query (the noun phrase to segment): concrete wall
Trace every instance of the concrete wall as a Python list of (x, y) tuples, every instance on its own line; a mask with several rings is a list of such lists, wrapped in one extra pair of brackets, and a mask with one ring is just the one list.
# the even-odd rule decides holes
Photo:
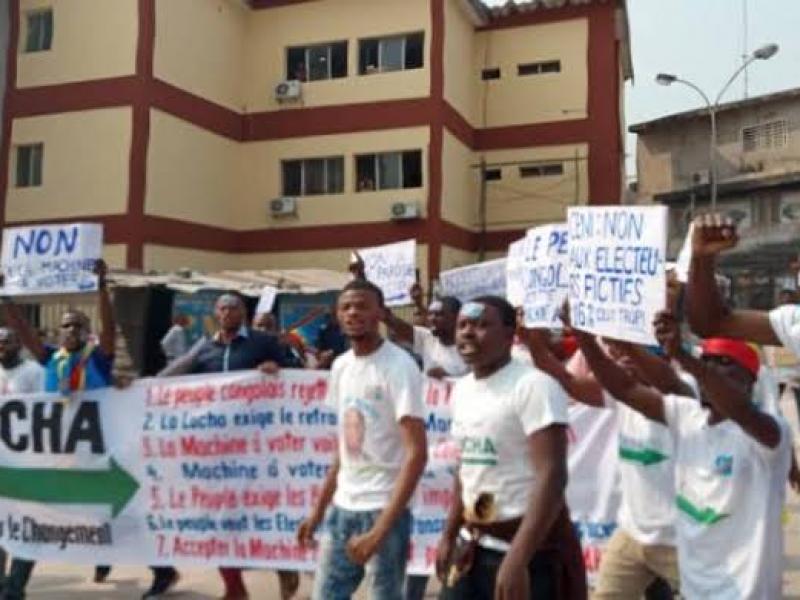
[(138, 30), (138, 0), (20, 0), (20, 49), (24, 48), (27, 32), (27, 21), (26, 14), (30, 11), (48, 7), (54, 11), (52, 48), (48, 51), (29, 53), (19, 52), (17, 59), (17, 86), (21, 88), (35, 86), (49, 85), (130, 75), (134, 73)]
[[(9, 184), (6, 201), (6, 220), (10, 222), (126, 213), (127, 207), (132, 114), (130, 108), (109, 108), (17, 119), (13, 122), (9, 166)], [(42, 185), (38, 187), (15, 188), (16, 145), (44, 143)]]

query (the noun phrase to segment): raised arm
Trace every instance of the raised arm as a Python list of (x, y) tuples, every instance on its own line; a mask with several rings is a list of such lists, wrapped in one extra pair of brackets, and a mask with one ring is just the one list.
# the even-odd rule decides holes
[(108, 291), (106, 277), (107, 271), (107, 267), (104, 261), (101, 259), (96, 261), (95, 272), (98, 277), (98, 305), (101, 328), (99, 335), (99, 344), (100, 348), (106, 356), (114, 356), (116, 348), (116, 327), (110, 295)]
[(406, 416), (401, 419), (399, 423), (405, 453), (405, 457), (388, 504), (379, 515), (370, 531), (352, 538), (347, 542), (347, 554), (353, 562), (363, 565), (372, 557), (385, 539), (396, 521), (406, 509), (427, 463), (427, 445), (424, 422), (421, 418)]
[(706, 338), (722, 335), (726, 337), (745, 339), (764, 345), (781, 345), (770, 323), (768, 313), (759, 311), (745, 310), (732, 310), (724, 304), (715, 281), (716, 257), (720, 252), (734, 247), (738, 241), (735, 227), (722, 221), (718, 214), (713, 216), (699, 217), (695, 220), (692, 235), (692, 257), (690, 265), (687, 300), (687, 315), (690, 326), (697, 335)]
[(676, 371), (669, 362), (651, 353), (643, 346), (637, 344), (612, 342), (635, 364), (648, 383), (664, 394), (672, 394), (687, 397), (695, 397), (695, 391), (679, 377)]
[(20, 307), (12, 302), (11, 299), (6, 297), (2, 303), (2, 311), (3, 317), (9, 327), (15, 331), (19, 337), (20, 341), (37, 361), (42, 362), (46, 357), (46, 349), (39, 336), (25, 317)]
[(528, 435), (528, 455), (536, 473), (536, 478), (531, 491), (524, 516), (498, 572), (495, 593), (495, 599), (511, 600), (530, 596), (530, 582), (527, 575), (529, 563), (550, 531), (565, 504), (564, 494), (568, 479), (567, 460), (567, 441), (565, 425), (554, 424)]
[(641, 383), (629, 375), (612, 360), (606, 354), (599, 346), (592, 335), (576, 329), (575, 334), (581, 349), (599, 383), (616, 399), (626, 404), (646, 417), (659, 423), (666, 424), (662, 394), (657, 390)]
[(603, 388), (592, 375), (580, 376), (573, 373), (554, 355), (543, 331), (534, 329), (525, 329), (520, 332), (520, 337), (529, 349), (531, 356), (536, 367), (554, 378), (564, 389), (570, 397), (577, 401), (590, 406), (599, 407), (604, 406), (603, 393)]

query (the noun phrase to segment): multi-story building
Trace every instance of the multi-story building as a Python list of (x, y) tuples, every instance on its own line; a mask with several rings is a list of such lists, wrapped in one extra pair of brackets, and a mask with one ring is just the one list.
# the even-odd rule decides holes
[[(780, 288), (795, 288), (800, 234), (800, 87), (767, 95), (750, 98), (721, 105), (717, 113), (716, 159), (718, 188), (718, 210), (737, 222), (742, 240), (736, 250), (723, 256), (722, 267), (732, 277), (737, 301), (741, 304), (761, 308), (772, 307)], [(671, 115), (632, 126), (629, 130), (637, 134), (637, 198), (667, 204), (670, 208), (670, 248), (673, 255), (678, 252), (684, 240), (690, 215), (709, 210), (710, 178), (710, 120), (707, 109), (700, 109)]]
[(423, 277), (500, 252), (530, 225), (562, 219), (565, 204), (618, 202), (622, 186), (623, 141), (622, 88), (631, 71), (625, 5), (622, 0), (541, 0), (491, 9), (477, 0), (9, 0), (10, 28), (4, 132), (0, 156), (7, 166), (0, 176), (0, 214), (5, 225), (78, 220), (104, 223), (107, 259), (113, 266), (130, 269), (323, 267), (342, 269), (350, 249), (416, 237)]

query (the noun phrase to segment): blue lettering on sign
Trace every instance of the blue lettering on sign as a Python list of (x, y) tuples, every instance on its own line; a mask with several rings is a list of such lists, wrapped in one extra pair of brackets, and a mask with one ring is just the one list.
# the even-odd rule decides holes
[(59, 229), (54, 236), (48, 229), (32, 229), (24, 234), (17, 233), (14, 239), (13, 248), (13, 259), (19, 258), (20, 253), (25, 256), (33, 254), (41, 256), (48, 255), (57, 256), (74, 253), (77, 246), (79, 229), (76, 225), (66, 229)]

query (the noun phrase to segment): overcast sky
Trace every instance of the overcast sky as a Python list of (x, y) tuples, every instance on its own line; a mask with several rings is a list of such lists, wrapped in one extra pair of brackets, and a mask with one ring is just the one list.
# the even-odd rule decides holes
[[(757, 61), (748, 70), (749, 96), (757, 95), (800, 86), (800, 0), (628, 0), (635, 80), (626, 90), (626, 118), (629, 125), (675, 112), (698, 107), (702, 102), (695, 92), (683, 86), (661, 87), (654, 82), (655, 74), (663, 71), (677, 74), (701, 87), (713, 99), (741, 62), (744, 49), (744, 7), (747, 3), (748, 26), (747, 47), (749, 51), (769, 42), (780, 44), (780, 52), (767, 62)], [(741, 99), (744, 95), (744, 79), (740, 77), (725, 96), (725, 100)], [(628, 135), (627, 146), (629, 176), (634, 170), (635, 136)], [(488, 4), (503, 4), (506, 0), (489, 0)]]

